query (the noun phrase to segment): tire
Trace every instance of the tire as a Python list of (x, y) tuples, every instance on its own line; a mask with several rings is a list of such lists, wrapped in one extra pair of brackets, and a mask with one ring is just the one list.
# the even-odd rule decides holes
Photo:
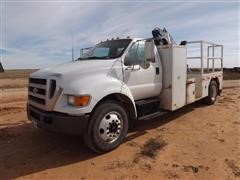
[(217, 82), (213, 80), (212, 82), (211, 80), (209, 87), (208, 96), (204, 98), (204, 102), (205, 104), (210, 105), (214, 104), (217, 98), (218, 92), (219, 91)]
[(84, 135), (84, 139), (87, 146), (94, 151), (98, 153), (102, 153), (110, 151), (116, 148), (122, 143), (124, 138), (126, 137), (128, 130), (128, 116), (125, 110), (121, 104), (119, 102), (115, 101), (106, 101), (98, 106), (94, 111), (90, 119), (90, 122), (87, 131)]

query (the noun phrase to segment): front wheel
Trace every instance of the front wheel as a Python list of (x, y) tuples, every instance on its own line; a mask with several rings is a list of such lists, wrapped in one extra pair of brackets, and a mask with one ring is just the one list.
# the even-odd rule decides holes
[(84, 135), (85, 142), (90, 148), (96, 152), (101, 153), (110, 151), (114, 149), (120, 145), (127, 134), (128, 128), (128, 116), (125, 110), (120, 103), (119, 103), (115, 101), (108, 101), (99, 105), (93, 113), (91, 117), (87, 132)]
[(208, 96), (204, 98), (204, 103), (210, 105), (214, 104), (217, 98), (218, 92), (219, 88), (218, 90), (218, 85), (216, 81), (215, 82), (214, 80), (210, 82)]

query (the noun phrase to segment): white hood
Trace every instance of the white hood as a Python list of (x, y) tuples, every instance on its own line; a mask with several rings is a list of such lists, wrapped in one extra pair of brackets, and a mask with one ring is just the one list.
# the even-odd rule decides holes
[(31, 74), (31, 77), (45, 77), (50, 75), (65, 76), (71, 74), (71, 75), (76, 74), (83, 74), (91, 72), (91, 71), (96, 72), (103, 71), (107, 71), (111, 69), (115, 63), (116, 63), (117, 59), (113, 59), (109, 60), (104, 59), (102, 60), (86, 60), (74, 61), (62, 64), (41, 69)]

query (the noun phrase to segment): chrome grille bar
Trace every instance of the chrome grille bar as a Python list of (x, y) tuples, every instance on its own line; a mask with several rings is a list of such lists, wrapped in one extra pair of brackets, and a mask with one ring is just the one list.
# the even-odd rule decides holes
[(57, 99), (60, 95), (62, 91), (62, 88), (57, 87), (56, 80), (51, 78), (47, 79), (39, 78), (29, 78), (28, 95), (28, 103), (34, 106), (44, 110), (49, 110), (49, 111), (53, 110), (55, 104)]
[(46, 85), (37, 84), (29, 83), (29, 86), (32, 87), (38, 88), (41, 89), (46, 89)]
[(37, 97), (37, 98), (46, 99), (46, 96), (45, 95), (37, 94), (39, 93), (34, 93), (30, 91), (28, 93), (29, 95)]
[(28, 96), (28, 102), (32, 105), (42, 109), (46, 109), (47, 99), (47, 79), (37, 78), (29, 78)]

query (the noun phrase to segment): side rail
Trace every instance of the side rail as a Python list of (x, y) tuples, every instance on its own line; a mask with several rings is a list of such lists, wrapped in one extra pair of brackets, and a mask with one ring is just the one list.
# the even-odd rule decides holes
[[(213, 43), (200, 40), (201, 41), (187, 41), (187, 44), (192, 44), (200, 46), (200, 55), (198, 56), (191, 56), (186, 58), (189, 59), (199, 59), (201, 63), (201, 65), (200, 69), (202, 74), (204, 73), (204, 61), (207, 61), (207, 65), (206, 70), (208, 72), (215, 72), (215, 62), (216, 60), (220, 61), (221, 65), (221, 71), (223, 71), (223, 45)], [(212, 62), (212, 66), (210, 69), (210, 60)]]

